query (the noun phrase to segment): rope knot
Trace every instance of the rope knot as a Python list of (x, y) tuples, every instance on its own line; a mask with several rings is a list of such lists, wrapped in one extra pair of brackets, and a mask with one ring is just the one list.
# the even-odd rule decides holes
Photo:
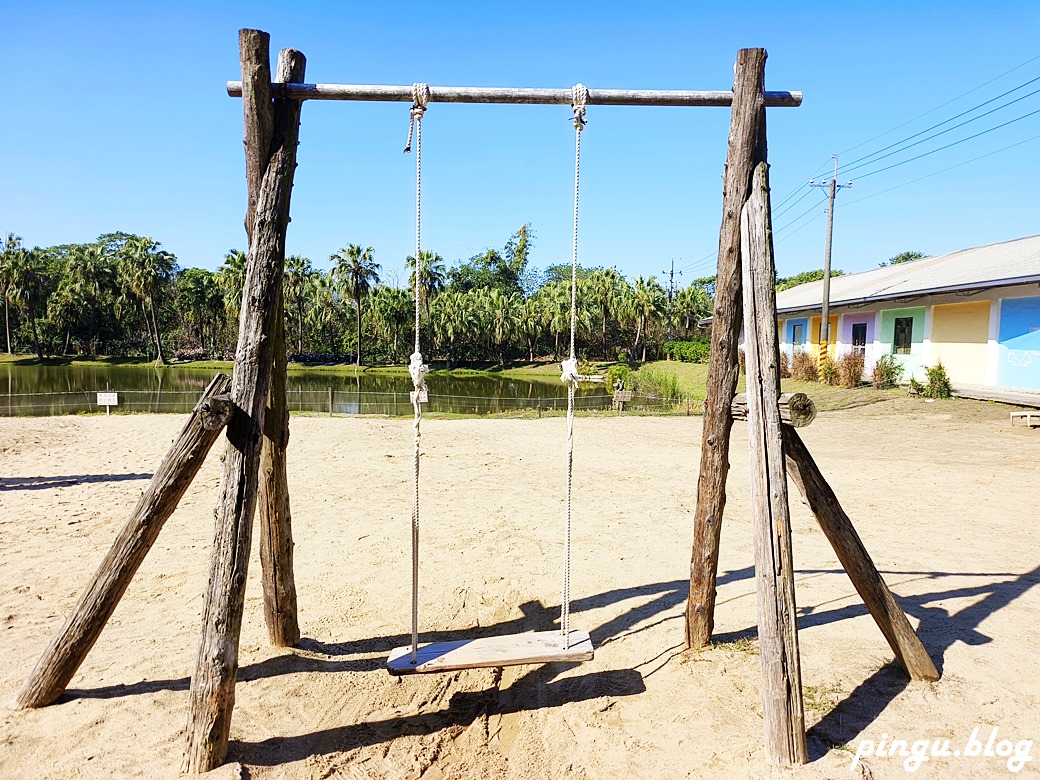
[(561, 381), (565, 383), (569, 383), (577, 389), (579, 382), (578, 364), (577, 359), (572, 357), (561, 362)]
[(420, 123), (430, 100), (430, 89), (427, 83), (418, 82), (413, 84), (412, 89), (413, 104), (410, 114), (410, 126), (407, 143), (403, 153), (410, 153), (411, 149), (415, 125), (418, 120)]
[(579, 83), (572, 88), (573, 125), (578, 132), (584, 129), (586, 122), (585, 116), (586, 112), (586, 104), (589, 97), (589, 90), (583, 84)]
[(422, 355), (417, 351), (410, 355), (409, 372), (413, 381), (413, 385), (416, 391), (427, 389), (424, 377), (429, 370), (428, 366), (424, 364)]

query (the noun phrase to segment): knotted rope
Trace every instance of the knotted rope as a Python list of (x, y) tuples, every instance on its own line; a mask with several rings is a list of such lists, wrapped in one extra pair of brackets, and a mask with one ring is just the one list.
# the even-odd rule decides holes
[(579, 379), (575, 349), (576, 319), (579, 198), (580, 168), (580, 137), (586, 123), (585, 117), (588, 89), (579, 83), (572, 88), (573, 125), (576, 131), (572, 255), (570, 336), (569, 359), (561, 363), (561, 381), (568, 383), (566, 498), (563, 579), (561, 599), (561, 633), (564, 647), (569, 649), (570, 617), (570, 553), (572, 506), (573, 442), (575, 394)]
[(414, 441), (413, 453), (414, 469), (412, 523), (412, 590), (411, 663), (417, 663), (418, 637), (419, 540), (419, 488), (422, 403), (427, 399), (427, 387), (424, 378), (429, 369), (423, 362), (420, 345), (420, 292), (422, 284), (421, 228), (421, 124), (430, 96), (429, 86), (424, 83), (414, 83), (413, 88), (413, 106), (410, 113), (410, 128), (405, 153), (410, 153), (414, 134), (416, 145), (416, 211), (415, 234), (414, 313), (415, 348), (410, 358), (409, 371), (414, 387), (411, 397), (414, 413), (413, 421)]

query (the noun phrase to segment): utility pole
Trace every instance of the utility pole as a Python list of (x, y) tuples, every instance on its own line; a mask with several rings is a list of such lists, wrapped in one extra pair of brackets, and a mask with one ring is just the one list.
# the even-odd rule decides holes
[(828, 215), (824, 267), (821, 324), (819, 343), (819, 361), (821, 368), (828, 357), (829, 335), (829, 307), (831, 264), (831, 256), (833, 229), (834, 204), (837, 191), (843, 188), (852, 186), (852, 180), (843, 185), (837, 183), (837, 178), (839, 163), (839, 155), (834, 154), (834, 174), (830, 181), (816, 182), (811, 178), (808, 185), (822, 188), (827, 187), (829, 191), (828, 200)]
[[(668, 325), (668, 333), (667, 340), (671, 342), (673, 333), (672, 307), (672, 303), (675, 290), (674, 283), (675, 272), (674, 265), (674, 257), (671, 261), (671, 269), (668, 273), (669, 281), (667, 295), (668, 293), (668, 307), (667, 311)], [(679, 275), (683, 274), (680, 270)]]

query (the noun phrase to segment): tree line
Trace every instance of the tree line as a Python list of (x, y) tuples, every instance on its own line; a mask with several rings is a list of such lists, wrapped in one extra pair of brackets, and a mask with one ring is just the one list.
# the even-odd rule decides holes
[[(151, 238), (111, 232), (90, 243), (28, 249), (14, 233), (0, 243), (0, 293), (4, 306), (4, 329), (6, 352), (35, 353), (38, 357), (72, 355), (146, 356), (165, 363), (170, 359), (232, 359), (238, 335), (238, 322), (247, 257), (243, 251), (230, 249), (217, 271), (178, 267), (176, 257)], [(534, 232), (525, 224), (500, 249), (494, 248), (449, 267), (438, 253), (420, 252), (420, 336), (425, 357), (450, 363), (558, 359), (570, 352), (571, 268), (560, 263), (539, 271), (529, 264)], [(314, 268), (310, 259), (295, 254), (286, 258), (283, 287), (287, 349), (294, 361), (306, 362), (402, 363), (414, 349), (414, 307), (415, 257), (405, 260), (410, 272), (407, 289), (383, 283), (374, 248), (351, 243), (330, 255), (331, 269)], [(613, 267), (579, 268), (576, 300), (576, 351), (587, 359), (659, 358), (665, 341), (701, 337), (698, 321), (711, 315), (713, 278), (696, 280), (670, 295), (654, 276), (627, 279)]]

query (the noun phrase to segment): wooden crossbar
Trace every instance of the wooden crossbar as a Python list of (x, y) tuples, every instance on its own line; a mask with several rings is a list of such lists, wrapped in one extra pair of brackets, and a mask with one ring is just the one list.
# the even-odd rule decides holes
[[(697, 107), (727, 107), (732, 105), (733, 95), (730, 91), (642, 90), (589, 89), (586, 105), (662, 106)], [(562, 89), (430, 86), (429, 102), (527, 104), (572, 104), (572, 89)], [(272, 83), (271, 92), (273, 97), (303, 100), (325, 100), (413, 102), (412, 86)], [(797, 107), (802, 103), (801, 91), (764, 91), (763, 96), (765, 107)], [(227, 87), (228, 96), (242, 97), (242, 81), (228, 81)]]
[(560, 631), (535, 632), (455, 641), (419, 644), (416, 663), (411, 663), (411, 646), (398, 647), (391, 652), (387, 661), (387, 670), (394, 675), (443, 672), (475, 668), (490, 668), (526, 664), (587, 661), (594, 657), (594, 648), (587, 632), (571, 630), (566, 648)]

